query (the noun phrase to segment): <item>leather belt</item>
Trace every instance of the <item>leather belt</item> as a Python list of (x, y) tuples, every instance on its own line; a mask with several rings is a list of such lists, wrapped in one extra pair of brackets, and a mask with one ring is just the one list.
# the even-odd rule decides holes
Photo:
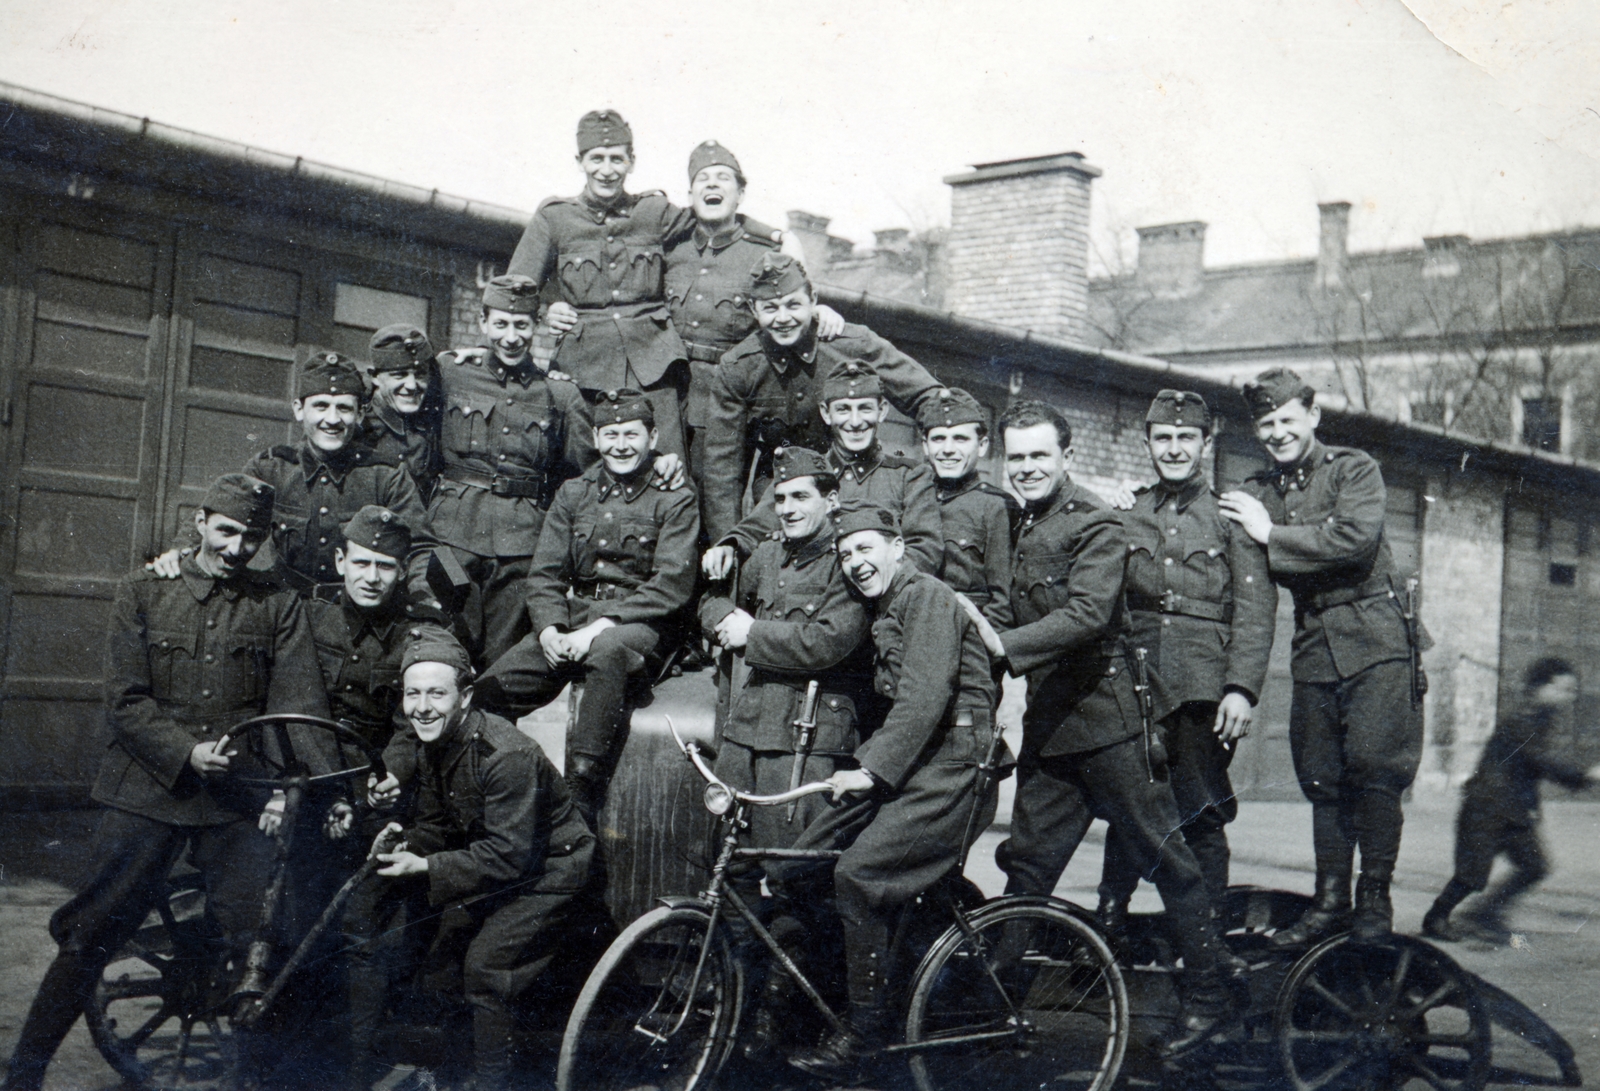
[(1305, 595), (1306, 602), (1300, 602), (1300, 596), (1296, 596), (1296, 608), (1300, 613), (1314, 615), (1332, 607), (1381, 598), (1396, 598), (1386, 576), (1379, 582), (1369, 580), (1359, 587), (1332, 589)]
[(627, 586), (613, 583), (596, 583), (574, 585), (574, 593), (575, 597), (596, 601), (609, 601), (624, 597), (632, 593), (635, 589)]
[(1231, 605), (1193, 598), (1169, 590), (1158, 596), (1149, 595), (1130, 591), (1126, 596), (1129, 610), (1182, 615), (1216, 622), (1229, 623), (1232, 619)]
[(717, 364), (728, 349), (722, 347), (703, 345), (685, 341), (684, 346), (687, 359), (694, 361)]
[(513, 476), (483, 473), (467, 470), (452, 470), (441, 474), (444, 479), (469, 486), (487, 489), (494, 495), (504, 497), (541, 498), (546, 494), (546, 476), (541, 473)]

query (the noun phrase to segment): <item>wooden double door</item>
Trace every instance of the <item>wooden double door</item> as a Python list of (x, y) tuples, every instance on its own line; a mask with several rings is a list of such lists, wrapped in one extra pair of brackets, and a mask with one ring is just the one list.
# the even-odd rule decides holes
[(250, 455), (295, 436), (290, 404), (296, 367), (313, 345), (365, 344), (365, 323), (335, 311), (346, 296), (366, 303), (375, 329), (387, 304), (399, 315), (431, 317), (429, 333), (441, 339), (448, 314), (449, 282), (426, 271), (142, 218), (59, 207), (33, 208), (19, 202), (0, 206), (0, 595), (0, 809), (81, 803), (106, 745), (101, 680), (105, 623), (117, 579), (170, 541), (218, 474), (239, 468)]

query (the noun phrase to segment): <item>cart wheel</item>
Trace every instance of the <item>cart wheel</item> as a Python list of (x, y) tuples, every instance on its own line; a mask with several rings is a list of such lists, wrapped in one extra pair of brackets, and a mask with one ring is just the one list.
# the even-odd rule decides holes
[(1223, 918), (1219, 923), (1223, 933), (1236, 933), (1263, 938), (1268, 934), (1296, 922), (1312, 904), (1312, 898), (1299, 893), (1249, 886), (1232, 886), (1226, 892)]
[(1482, 1091), (1491, 1063), (1491, 1023), (1470, 976), (1440, 951), (1420, 940), (1397, 935), (1380, 944), (1359, 944), (1341, 934), (1316, 946), (1296, 963), (1278, 994), (1273, 1025), (1282, 1063), (1294, 1091), (1338, 1091), (1373, 1088), (1396, 1089), (1413, 1085), (1433, 1091)]
[(118, 952), (104, 972), (84, 1010), (86, 1023), (98, 1051), (130, 1087), (171, 1087), (214, 1082), (230, 1071), (234, 1054), (223, 1012), (215, 1005), (226, 993), (213, 988), (213, 982), (226, 980), (226, 964), (220, 947), (207, 939), (201, 892), (179, 882), (142, 929)]

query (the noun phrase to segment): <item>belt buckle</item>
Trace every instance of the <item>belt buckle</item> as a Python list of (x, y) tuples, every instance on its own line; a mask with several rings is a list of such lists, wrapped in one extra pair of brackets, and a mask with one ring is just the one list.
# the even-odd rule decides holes
[(1170, 589), (1166, 589), (1162, 594), (1160, 602), (1160, 608), (1163, 613), (1173, 613), (1177, 612), (1179, 600), (1184, 596)]

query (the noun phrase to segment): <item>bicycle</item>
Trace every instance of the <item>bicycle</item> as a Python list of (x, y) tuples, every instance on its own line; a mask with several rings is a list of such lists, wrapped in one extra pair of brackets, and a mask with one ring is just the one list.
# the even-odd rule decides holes
[[(946, 882), (936, 893), (953, 921), (922, 955), (906, 990), (904, 1040), (884, 1047), (882, 1057), (904, 1056), (920, 1091), (972, 1088), (1047, 1086), (1075, 1091), (1104, 1091), (1114, 1085), (1129, 1039), (1129, 1003), (1122, 973), (1107, 944), (1076, 908), (1050, 897), (1006, 896), (965, 907)], [(736, 1042), (744, 1008), (746, 972), (729, 934), (733, 919), (740, 920), (831, 1029), (843, 1029), (843, 1021), (728, 880), (734, 861), (839, 858), (838, 851), (741, 848), (749, 806), (779, 806), (832, 787), (821, 781), (767, 797), (738, 791), (716, 778), (694, 742), (686, 742), (667, 719), (683, 755), (707, 782), (703, 803), (723, 824), (721, 847), (700, 895), (665, 898), (614, 940), (587, 980), (567, 1023), (558, 1062), (557, 1091), (651, 1088), (678, 1091), (713, 1087)], [(995, 772), (998, 731), (980, 771), (978, 801), (984, 798)], [(954, 875), (958, 875), (977, 831), (970, 820)]]

